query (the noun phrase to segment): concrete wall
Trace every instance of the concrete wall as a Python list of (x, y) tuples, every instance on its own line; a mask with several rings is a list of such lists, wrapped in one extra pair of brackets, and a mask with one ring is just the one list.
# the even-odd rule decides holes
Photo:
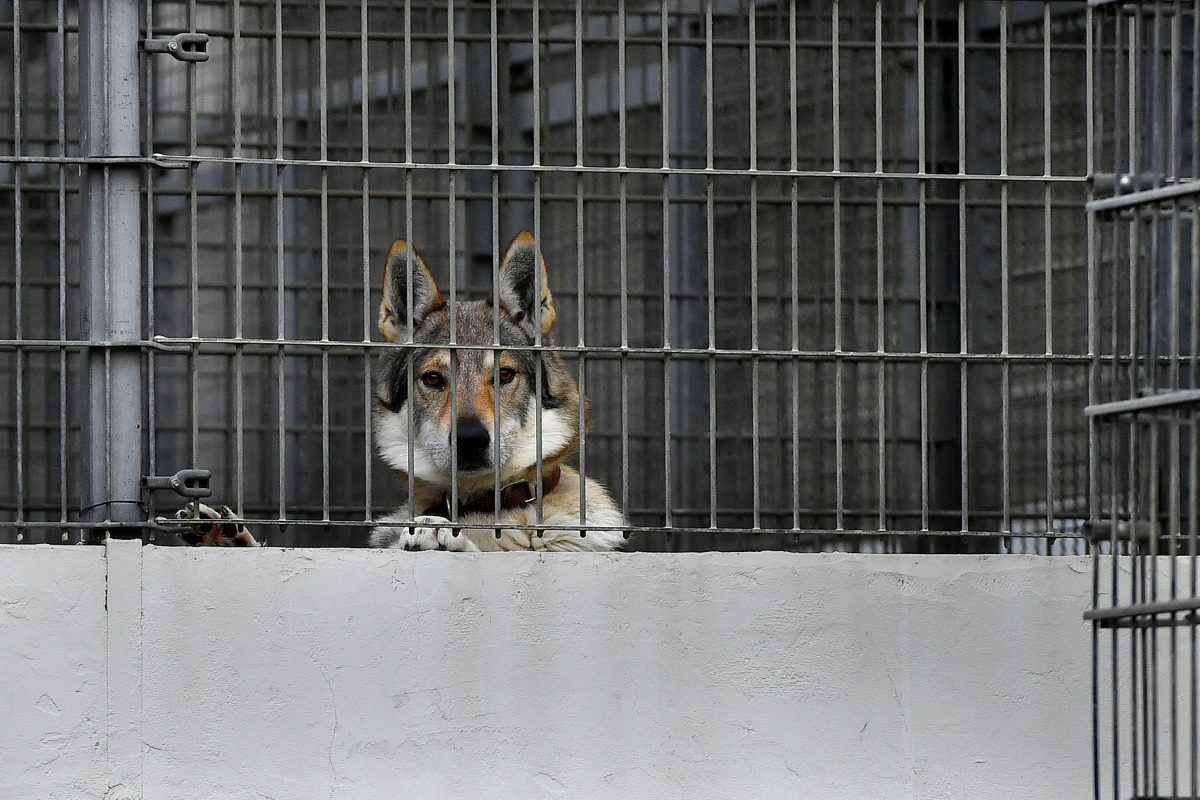
[[(176, 798), (572, 797), (610, 798), (1082, 798), (1090, 796), (1090, 630), (1080, 617), (1091, 593), (1087, 559), (1031, 557), (802, 555), (778, 553), (581, 555), (404, 553), (357, 550), (201, 550), (114, 543), (106, 549), (1, 547), (0, 797), (101, 797)], [(122, 608), (119, 621), (104, 615), (106, 569), (109, 609)]]
[(0, 798), (79, 798), (101, 796), (108, 783), (107, 752), (105, 552), (101, 547), (0, 546)]

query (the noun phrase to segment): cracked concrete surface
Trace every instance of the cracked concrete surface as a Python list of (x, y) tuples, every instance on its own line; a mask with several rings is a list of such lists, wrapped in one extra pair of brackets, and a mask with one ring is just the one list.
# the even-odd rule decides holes
[[(1080, 617), (1091, 596), (1085, 558), (759, 554), (468, 554), (354, 550), (293, 551), (269, 548), (251, 552), (149, 547), (123, 551), (141, 564), (140, 790), (146, 798), (606, 797), (619, 798), (836, 797), (877, 798), (1090, 796), (1090, 631)], [(124, 695), (105, 691), (105, 654), (121, 643), (106, 642), (104, 548), (0, 547), (0, 632), (5, 680), (0, 692), (0, 796), (103, 797), (108, 786), (105, 704)]]

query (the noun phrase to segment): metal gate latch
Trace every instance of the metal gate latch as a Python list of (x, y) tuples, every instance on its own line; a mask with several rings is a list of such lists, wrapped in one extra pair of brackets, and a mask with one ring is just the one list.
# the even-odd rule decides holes
[(190, 32), (184, 32), (165, 39), (150, 39), (142, 40), (140, 44), (143, 51), (147, 53), (166, 53), (183, 62), (205, 62), (210, 58), (206, 48), (209, 38), (207, 34)]
[(212, 475), (211, 470), (203, 469), (183, 469), (171, 476), (144, 476), (142, 480), (143, 486), (149, 490), (170, 490), (182, 497), (189, 498), (209, 497), (212, 493), (208, 483)]

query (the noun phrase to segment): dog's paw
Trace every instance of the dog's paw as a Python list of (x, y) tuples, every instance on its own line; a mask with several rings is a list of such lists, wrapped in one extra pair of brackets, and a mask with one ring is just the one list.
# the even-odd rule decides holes
[(426, 515), (414, 517), (414, 525), (392, 525), (376, 527), (372, 533), (372, 541), (394, 549), (416, 551), (420, 550), (469, 551), (474, 549), (464, 533), (455, 531), (452, 527), (443, 527), (450, 525), (450, 520), (439, 516)]
[(191, 521), (187, 530), (180, 533), (183, 542), (190, 546), (218, 546), (258, 547), (262, 546), (243, 525), (219, 520), (234, 519), (237, 515), (227, 506), (211, 507), (197, 502), (196, 507), (188, 506), (178, 511), (174, 517), (179, 520)]

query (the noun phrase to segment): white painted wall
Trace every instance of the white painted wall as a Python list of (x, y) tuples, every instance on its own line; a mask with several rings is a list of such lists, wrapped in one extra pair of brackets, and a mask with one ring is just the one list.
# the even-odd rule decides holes
[(0, 546), (0, 798), (70, 799), (102, 796), (107, 786), (105, 652), (106, 630), (105, 591), (106, 552), (101, 548), (34, 546)]
[[(574, 798), (1084, 798), (1090, 796), (1090, 630), (1080, 617), (1091, 598), (1085, 558), (756, 554), (463, 554), (352, 550), (208, 550), (111, 544), (107, 570), (126, 576), (109, 590), (110, 602), (141, 609), (141, 662), (134, 633), (104, 620), (105, 552), (87, 548), (0, 547), (0, 660), (0, 797), (101, 797), (109, 782), (121, 785), (110, 797), (189, 798), (569, 797)], [(125, 678), (104, 689), (106, 658)], [(130, 708), (132, 717), (140, 747), (130, 748)]]

